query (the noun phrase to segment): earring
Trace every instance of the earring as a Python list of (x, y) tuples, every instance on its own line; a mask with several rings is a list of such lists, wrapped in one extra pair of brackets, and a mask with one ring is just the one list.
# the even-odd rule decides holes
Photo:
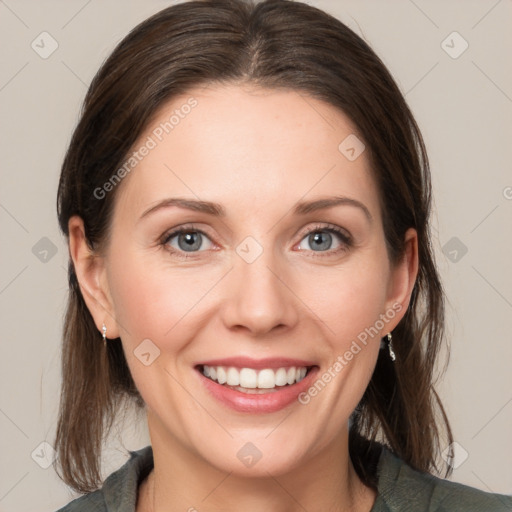
[(105, 324), (103, 323), (102, 329), (102, 333), (103, 343), (106, 348), (106, 333), (107, 329)]
[(393, 349), (392, 342), (392, 334), (390, 333), (387, 334), (388, 346), (389, 352), (391, 360), (394, 361), (396, 360), (396, 355)]

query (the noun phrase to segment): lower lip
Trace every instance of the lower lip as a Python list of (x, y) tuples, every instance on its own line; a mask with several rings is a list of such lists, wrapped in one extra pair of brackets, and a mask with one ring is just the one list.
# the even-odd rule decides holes
[(293, 403), (294, 401), (298, 403), (298, 396), (309, 388), (320, 368), (314, 366), (300, 382), (280, 388), (274, 388), (267, 393), (257, 394), (249, 394), (231, 389), (212, 380), (204, 376), (200, 370), (196, 369), (203, 384), (212, 396), (225, 405), (239, 412), (252, 413), (269, 413), (278, 411)]

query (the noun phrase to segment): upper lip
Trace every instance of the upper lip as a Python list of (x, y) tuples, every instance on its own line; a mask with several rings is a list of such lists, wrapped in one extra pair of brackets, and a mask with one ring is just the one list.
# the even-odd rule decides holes
[(239, 357), (234, 357), (204, 361), (197, 363), (196, 366), (200, 366), (204, 365), (211, 366), (220, 366), (240, 368), (252, 368), (257, 369), (289, 367), (306, 367), (317, 366), (314, 362), (305, 360), (282, 357), (258, 359), (253, 359), (248, 357), (238, 356)]

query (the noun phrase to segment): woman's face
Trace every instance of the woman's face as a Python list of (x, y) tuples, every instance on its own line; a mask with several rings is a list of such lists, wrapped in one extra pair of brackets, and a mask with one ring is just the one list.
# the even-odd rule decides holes
[[(346, 442), (347, 422), (369, 382), (379, 350), (381, 338), (393, 329), (405, 312), (415, 276), (414, 232), (406, 260), (393, 268), (387, 256), (377, 189), (369, 169), (369, 160), (347, 117), (327, 104), (295, 91), (278, 91), (231, 85), (197, 89), (174, 99), (161, 110), (135, 146), (137, 163), (120, 183), (112, 221), (111, 240), (98, 278), (105, 293), (104, 310), (90, 303), (97, 324), (107, 323), (109, 339), (120, 336), (132, 376), (147, 406), (151, 440), (174, 445), (224, 471), (250, 475), (281, 474)], [(222, 381), (223, 365), (232, 384), (240, 377), (244, 386), (254, 386), (260, 378), (261, 393), (246, 393), (230, 389), (201, 374), (202, 366), (209, 361)], [(293, 378), (291, 367), (314, 367), (299, 384), (283, 386), (283, 379)], [(190, 208), (170, 203), (173, 197), (189, 201)], [(327, 207), (317, 201), (341, 199)], [(220, 212), (205, 203), (215, 203)], [(179, 227), (186, 232), (172, 234)]]

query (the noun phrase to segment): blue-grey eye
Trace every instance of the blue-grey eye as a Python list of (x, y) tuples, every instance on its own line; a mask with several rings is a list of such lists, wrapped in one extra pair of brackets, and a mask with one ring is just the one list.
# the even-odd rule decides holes
[[(308, 249), (317, 252), (321, 252), (329, 250), (336, 250), (340, 246), (346, 244), (346, 237), (341, 233), (336, 232), (333, 230), (325, 228), (321, 229), (317, 229), (314, 231), (307, 234), (302, 240), (307, 240), (309, 247), (303, 247), (299, 246), (299, 249)], [(334, 239), (332, 234), (335, 234), (337, 238), (341, 240), (338, 247), (332, 247)]]
[(313, 250), (327, 250), (331, 248), (333, 238), (331, 234), (326, 232), (317, 232), (308, 236), (308, 241)]
[[(169, 245), (174, 249), (189, 252), (196, 252), (203, 247), (203, 241), (210, 240), (202, 232), (195, 230), (186, 229), (182, 230), (178, 230), (171, 233), (166, 237), (165, 243)], [(177, 241), (177, 246), (173, 243), (174, 239)]]
[(178, 245), (182, 250), (189, 251), (194, 251), (200, 249), (202, 242), (202, 236), (198, 232), (194, 233), (187, 233), (178, 235), (177, 239), (178, 241)]

